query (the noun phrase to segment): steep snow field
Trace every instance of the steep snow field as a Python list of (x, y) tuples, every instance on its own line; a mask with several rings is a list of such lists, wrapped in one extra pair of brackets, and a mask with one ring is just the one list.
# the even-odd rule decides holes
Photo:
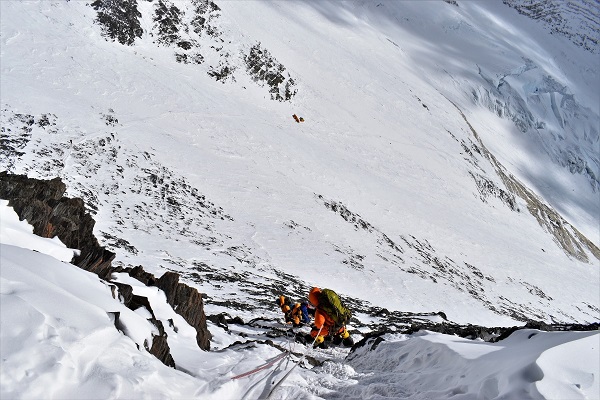
[[(147, 296), (157, 317), (163, 319), (173, 318), (178, 331), (168, 328), (169, 342), (178, 370), (167, 367), (135, 344), (150, 339), (152, 327), (146, 320), (145, 308), (130, 311), (111, 295), (111, 289), (95, 275), (52, 257), (74, 253), (54, 240), (35, 237), (26, 221), (21, 222), (4, 200), (0, 205), (2, 222), (0, 234), (1, 287), (0, 340), (1, 346), (0, 395), (4, 398), (87, 398), (176, 398), (229, 399), (258, 398), (271, 381), (292, 365), (285, 358), (275, 366), (238, 379), (232, 378), (260, 366), (277, 355), (277, 350), (263, 344), (242, 345), (222, 351), (217, 347), (230, 345), (231, 336), (216, 326), (211, 326), (217, 351), (203, 352), (195, 345), (195, 331), (169, 307), (163, 293), (155, 288), (146, 288), (130, 278), (122, 278), (137, 287), (136, 294)], [(523, 330), (496, 344), (425, 332), (414, 335), (387, 335), (384, 342), (377, 344), (372, 341), (343, 360), (346, 352), (339, 349), (311, 350), (317, 356), (330, 358), (321, 367), (305, 370), (300, 369), (272, 394), (272, 399), (295, 398), (315, 399), (320, 398), (408, 398), (412, 399), (451, 398), (498, 398), (594, 399), (599, 390), (599, 334), (595, 332), (545, 332)], [(127, 328), (125, 334), (114, 329), (111, 313), (120, 312), (120, 320)], [(278, 339), (281, 345), (303, 351), (303, 346)], [(245, 340), (254, 338), (258, 332), (249, 330)]]
[[(188, 271), (200, 262), (219, 269), (247, 271), (247, 280), (258, 274), (272, 280), (281, 270), (314, 285), (324, 286), (388, 309), (419, 311), (444, 310), (454, 321), (499, 325), (530, 317), (559, 321), (596, 321), (598, 312), (598, 260), (583, 247), (586, 264), (566, 254), (549, 232), (555, 225), (540, 226), (521, 197), (509, 193), (491, 161), (454, 104), (460, 107), (482, 139), (510, 172), (524, 178), (539, 167), (552, 174), (554, 183), (569, 186), (553, 192), (582, 218), (567, 219), (597, 243), (597, 191), (581, 176), (531, 158), (534, 152), (514, 141), (525, 140), (513, 124), (469, 101), (472, 91), (485, 92), (477, 63), (490, 74), (520, 67), (528, 44), (505, 39), (506, 18), (515, 18), (536, 33), (536, 25), (495, 5), (468, 2), (458, 8), (446, 3), (424, 8), (413, 2), (382, 3), (390, 9), (386, 19), (369, 3), (327, 3), (225, 2), (217, 22), (222, 36), (198, 38), (205, 50), (218, 39), (236, 70), (235, 81), (215, 82), (206, 72), (206, 65), (174, 63), (171, 47), (155, 45), (157, 34), (151, 19), (153, 3), (139, 3), (145, 34), (131, 47), (105, 41), (93, 21), (96, 12), (83, 2), (2, 2), (2, 94), (4, 126), (15, 136), (14, 152), (3, 158), (8, 171), (42, 177), (63, 176), (72, 196), (82, 196), (96, 213), (97, 230), (125, 264)], [(238, 54), (260, 41), (296, 78), (298, 92), (291, 102), (271, 101), (267, 89), (251, 81)], [(569, 79), (598, 79), (586, 53), (547, 35), (538, 45), (556, 52), (589, 68), (587, 74)], [(446, 28), (449, 45), (426, 39)], [(432, 33), (420, 28), (428, 18), (436, 22)], [(573, 185), (577, 185), (577, 201), (569, 201)], [(305, 117), (305, 123), (294, 123), (292, 113)], [(573, 85), (584, 96), (591, 86)], [(120, 249), (115, 238), (124, 239), (130, 247)], [(181, 2), (178, 7), (190, 13), (191, 3)], [(481, 54), (486, 43), (490, 57)]]
[[(78, 1), (0, 1), (0, 79), (1, 123), (0, 169), (40, 178), (62, 177), (71, 197), (82, 197), (94, 215), (99, 242), (116, 253), (116, 265), (141, 266), (158, 276), (170, 269), (206, 295), (206, 314), (225, 312), (245, 319), (280, 316), (277, 309), (266, 307), (282, 287), (300, 299), (311, 286), (329, 287), (360, 304), (383, 307), (391, 311), (443, 312), (454, 322), (508, 327), (529, 320), (589, 323), (600, 320), (600, 273), (597, 247), (600, 243), (599, 53), (589, 52), (500, 2), (348, 1), (220, 2), (200, 31), (191, 22), (200, 0), (171, 2), (181, 11), (177, 41), (167, 42), (156, 23), (157, 1), (139, 1), (141, 35), (130, 47), (104, 38), (91, 4)], [(14, 216), (2, 213), (2, 261), (2, 397), (36, 398), (47, 385), (49, 397), (147, 397), (257, 398), (268, 386), (268, 372), (233, 382), (230, 378), (277, 356), (277, 350), (266, 345), (227, 347), (246, 334), (264, 341), (265, 330), (229, 332), (211, 324), (215, 352), (203, 353), (194, 348), (184, 329), (168, 332), (178, 371), (168, 369), (115, 330), (105, 312), (124, 309), (103, 283), (70, 265), (13, 246), (31, 248), (12, 230)], [(468, 342), (434, 334), (392, 336), (373, 351), (344, 360), (348, 350), (334, 349), (311, 355), (331, 360), (313, 370), (297, 368), (275, 398), (405, 397), (410, 398), (594, 398), (598, 392), (598, 334), (585, 333), (542, 333), (526, 331), (503, 343)], [(270, 83), (254, 79), (247, 61), (256, 48), (272, 55), (295, 94), (287, 101), (273, 101)], [(71, 300), (82, 308), (65, 313), (53, 307), (72, 291), (63, 285), (89, 285), (90, 290)], [(139, 286), (165, 317), (172, 314), (158, 293)], [(144, 319), (131, 315), (139, 341), (149, 332)], [(49, 265), (48, 276), (31, 273), (40, 263)], [(54, 299), (41, 305), (35, 291)], [(99, 336), (97, 344), (86, 345), (88, 335)], [(593, 243), (589, 246), (575, 231), (579, 230)], [(365, 325), (372, 315), (357, 315)], [(306, 119), (296, 124), (293, 113)], [(76, 317), (90, 314), (87, 322)]]
[[(144, 34), (131, 47), (104, 40), (94, 22), (95, 10), (81, 2), (2, 2), (2, 82), (3, 126), (10, 140), (2, 164), (11, 172), (65, 179), (71, 196), (81, 196), (95, 213), (100, 240), (115, 250), (121, 263), (157, 270), (198, 271), (198, 263), (247, 280), (277, 279), (280, 271), (299, 277), (309, 285), (321, 285), (392, 310), (443, 311), (454, 321), (506, 326), (527, 318), (560, 321), (597, 321), (599, 308), (598, 259), (575, 240), (576, 258), (557, 245), (572, 228), (512, 193), (498, 173), (514, 174), (538, 190), (544, 181), (527, 179), (540, 169), (551, 175), (553, 188), (546, 200), (565, 212), (566, 219), (598, 245), (598, 191), (586, 176), (561, 169), (546, 156), (537, 158), (536, 141), (480, 104), (484, 96), (507, 112), (532, 114), (508, 105), (518, 101), (486, 86), (491, 81), (535, 80), (542, 76), (568, 77), (575, 98), (589, 99), (597, 69), (588, 53), (565, 40), (542, 34), (542, 28), (515, 12), (496, 4), (467, 2), (459, 7), (444, 3), (425, 8), (417, 2), (352, 3), (274, 2), (224, 2), (215, 20), (221, 35), (196, 37), (207, 59), (202, 65), (175, 63), (172, 47), (155, 43), (160, 38), (152, 18), (154, 2), (139, 3)], [(297, 93), (288, 103), (270, 100), (267, 85), (251, 81), (241, 54), (260, 41), (295, 80)], [(216, 63), (227, 63), (236, 74), (221, 84), (205, 72)], [(569, 121), (576, 130), (586, 117), (597, 128), (598, 116), (579, 110)], [(235, 282), (230, 293), (199, 287), (221, 302), (241, 288)], [(541, 62), (543, 54), (524, 62), (543, 50), (557, 52), (551, 67)], [(193, 3), (181, 2), (176, 5), (190, 18)], [(576, 152), (596, 155), (582, 139)], [(585, 133), (596, 148), (598, 143), (597, 134)], [(547, 100), (529, 98), (526, 108)], [(301, 124), (292, 121), (293, 112), (305, 118)], [(561, 153), (560, 144), (544, 143)], [(598, 109), (591, 99), (588, 108)]]

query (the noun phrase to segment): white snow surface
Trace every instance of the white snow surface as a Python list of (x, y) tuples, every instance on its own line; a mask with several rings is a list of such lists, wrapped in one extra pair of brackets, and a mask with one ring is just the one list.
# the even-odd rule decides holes
[[(158, 45), (153, 13), (158, 1), (138, 3), (144, 33), (131, 47), (105, 40), (88, 1), (0, 1), (0, 88), (2, 140), (13, 152), (0, 154), (0, 169), (40, 178), (62, 177), (70, 197), (82, 197), (94, 216), (98, 241), (117, 254), (116, 265), (141, 266), (158, 276), (167, 270), (179, 272), (185, 282), (206, 294), (206, 314), (226, 313), (245, 319), (280, 316), (277, 309), (264, 309), (265, 286), (286, 284), (290, 275), (307, 286), (327, 287), (366, 304), (398, 311), (443, 312), (454, 322), (508, 327), (528, 318), (549, 322), (588, 323), (600, 321), (600, 264), (587, 249), (588, 263), (568, 256), (528, 211), (525, 202), (516, 196), (513, 210), (497, 195), (507, 188), (491, 162), (476, 150), (476, 142), (457, 106), (501, 165), (595, 244), (600, 245), (599, 54), (591, 54), (497, 1), (459, 1), (457, 6), (443, 2), (385, 1), (312, 2), (223, 1), (213, 23), (221, 36), (187, 33), (199, 46), (206, 60), (200, 65), (175, 62), (176, 46)], [(174, 319), (177, 332), (164, 321), (177, 370), (166, 367), (143, 350), (152, 330), (143, 311), (131, 312), (112, 296), (107, 283), (67, 263), (74, 253), (56, 240), (36, 238), (2, 201), (1, 228), (2, 324), (0, 398), (257, 398), (267, 393), (271, 382), (292, 366), (286, 362), (241, 380), (230, 379), (275, 357), (280, 351), (252, 340), (265, 340), (263, 328), (226, 331), (211, 323), (211, 352), (197, 350), (192, 329), (165, 303), (164, 294), (119, 274), (114, 278), (134, 286), (135, 293), (148, 297), (159, 320)], [(345, 349), (308, 350), (308, 354), (326, 362), (320, 367), (297, 368), (271, 398), (446, 398), (459, 399), (498, 398), (598, 399), (598, 333), (520, 331), (497, 345), (430, 333), (389, 336), (376, 348), (349, 357)], [(247, 74), (242, 55), (258, 42), (283, 64), (299, 90), (291, 101), (277, 102)], [(235, 80), (215, 81), (206, 72), (223, 62), (233, 68)], [(117, 332), (107, 312), (119, 311), (128, 329), (127, 335)], [(190, 21), (194, 2), (181, 0), (174, 3)], [(278, 338), (273, 342), (303, 353), (306, 347)], [(474, 177), (484, 177), (493, 194), (481, 193)], [(246, 312), (222, 304), (232, 299), (249, 307)], [(290, 116), (295, 113), (306, 120), (298, 125)], [(365, 325), (374, 317), (357, 315)]]
[(1, 223), (0, 230), (0, 242), (5, 244), (18, 246), (37, 251), (51, 256), (61, 261), (70, 262), (73, 258), (77, 250), (69, 249), (56, 237), (49, 239), (33, 235), (33, 228), (25, 221), (20, 221), (18, 216), (8, 205), (8, 201), (4, 200), (0, 200), (0, 219)]
[[(165, 366), (138, 345), (151, 338), (152, 327), (141, 310), (131, 311), (114, 298), (108, 285), (95, 275), (45, 254), (22, 247), (37, 239), (23, 226), (20, 243), (0, 244), (1, 277), (0, 350), (0, 395), (4, 398), (25, 399), (178, 398), (227, 399), (262, 398), (293, 364), (285, 359), (272, 367), (235, 380), (231, 378), (256, 368), (278, 354), (278, 350), (263, 344), (252, 343), (258, 332), (248, 329), (244, 340), (248, 343), (232, 349), (203, 352), (195, 346), (195, 331), (167, 305), (164, 294), (156, 288), (145, 287), (125, 274), (119, 274), (118, 281), (134, 285), (136, 294), (148, 297), (157, 318), (165, 321), (172, 318), (177, 331), (165, 324), (177, 370)], [(296, 368), (286, 382), (273, 392), (272, 399), (304, 398), (357, 399), (391, 398), (396, 399), (489, 399), (496, 398), (543, 399), (597, 399), (599, 387), (600, 334), (596, 332), (542, 332), (534, 330), (520, 330), (501, 342), (492, 344), (424, 331), (413, 335), (386, 335), (384, 341), (376, 345), (373, 338), (346, 359), (347, 349), (307, 350), (303, 346), (277, 339), (278, 344), (327, 360), (322, 366), (309, 369)], [(213, 325), (214, 345), (227, 345), (236, 332), (227, 333)], [(118, 312), (127, 334), (116, 330), (108, 312)], [(3, 203), (1, 207), (3, 220), (17, 215)]]
[[(600, 244), (598, 190), (590, 177), (561, 167), (554, 158), (565, 152), (564, 144), (593, 170), (598, 138), (596, 57), (551, 34), (514, 10), (492, 2), (441, 3), (433, 9), (419, 2), (342, 2), (224, 2), (213, 23), (221, 36), (191, 36), (207, 59), (202, 65), (176, 63), (173, 48), (158, 44), (153, 14), (156, 2), (138, 2), (144, 34), (130, 47), (103, 39), (94, 9), (84, 2), (30, 2), (2, 1), (2, 123), (14, 149), (0, 161), (5, 169), (39, 178), (62, 177), (71, 197), (82, 197), (95, 215), (95, 231), (101, 243), (117, 253), (117, 263), (142, 266), (159, 275), (166, 269), (203, 276), (202, 263), (222, 274), (243, 276), (244, 281), (271, 282), (284, 271), (311, 285), (330, 287), (341, 293), (387, 309), (420, 312), (443, 311), (455, 322), (508, 326), (526, 318), (560, 322), (595, 322), (600, 314), (599, 260), (584, 248), (588, 263), (569, 256), (537, 221), (521, 198), (509, 195), (492, 162), (483, 155), (456, 104), (507, 172), (521, 179), (595, 244)], [(555, 141), (541, 131), (522, 133), (510, 119), (498, 117), (498, 112), (547, 121), (532, 110), (546, 100), (519, 92), (520, 83), (511, 83), (513, 98), (496, 90), (499, 79), (568, 79), (568, 87), (580, 101), (568, 123), (582, 137)], [(249, 78), (241, 53), (260, 42), (296, 80), (297, 95), (288, 102), (271, 101), (268, 89)], [(225, 301), (231, 293), (255, 290), (238, 282), (224, 290), (201, 287), (213, 300)], [(235, 81), (217, 82), (206, 72), (223, 61), (234, 70)], [(183, 0), (176, 5), (190, 20), (194, 4)], [(501, 111), (488, 111), (487, 104), (504, 104)], [(294, 123), (292, 113), (305, 117), (305, 123)]]

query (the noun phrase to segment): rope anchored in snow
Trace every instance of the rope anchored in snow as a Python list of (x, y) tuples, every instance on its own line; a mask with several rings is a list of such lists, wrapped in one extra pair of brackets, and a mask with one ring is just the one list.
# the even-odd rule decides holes
[(273, 387), (266, 398), (267, 399), (269, 399), (274, 392), (285, 380), (291, 373), (300, 363), (305, 357), (310, 348), (313, 346), (321, 332), (323, 328), (323, 326), (322, 325), (310, 346), (308, 346), (306, 350), (302, 356), (286, 374), (287, 375), (284, 375), (282, 379), (277, 382)]
[(231, 378), (233, 380), (242, 378), (253, 374), (263, 370), (269, 368), (275, 364), (280, 360), (281, 360), (290, 355), (290, 353), (286, 351), (286, 352), (280, 354), (270, 359), (265, 363), (251, 370), (238, 375)]

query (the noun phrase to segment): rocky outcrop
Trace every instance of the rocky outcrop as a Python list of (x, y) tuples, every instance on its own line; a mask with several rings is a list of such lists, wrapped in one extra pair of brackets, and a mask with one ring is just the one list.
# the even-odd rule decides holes
[(138, 10), (137, 5), (137, 0), (97, 0), (90, 4), (97, 12), (97, 16), (94, 22), (101, 26), (103, 36), (111, 40), (115, 40), (124, 45), (132, 45), (137, 38), (141, 38), (143, 33), (143, 29), (140, 22), (141, 14)]
[(286, 72), (286, 68), (272, 56), (268, 50), (262, 47), (260, 42), (251, 47), (247, 55), (244, 56), (244, 61), (248, 72), (254, 81), (262, 86), (265, 85), (269, 87), (269, 91), (272, 100), (283, 101), (290, 101), (297, 93), (294, 79)]
[(41, 180), (29, 178), (23, 175), (13, 175), (6, 172), (0, 172), (0, 198), (9, 200), (9, 205), (14, 208), (20, 219), (25, 219), (33, 226), (35, 235), (48, 238), (58, 237), (67, 247), (80, 250), (79, 255), (75, 256), (72, 263), (83, 269), (97, 274), (103, 279), (109, 278), (111, 263), (116, 255), (100, 246), (93, 233), (95, 222), (86, 210), (82, 200), (63, 197), (66, 190), (65, 184), (58, 178), (50, 180)]
[[(207, 328), (202, 297), (198, 291), (179, 281), (179, 274), (168, 272), (158, 279), (139, 266), (133, 268), (113, 267), (111, 263), (116, 255), (100, 246), (93, 233), (95, 222), (85, 208), (83, 200), (63, 197), (67, 186), (58, 178), (47, 180), (40, 180), (21, 175), (13, 175), (6, 172), (0, 172), (0, 198), (8, 200), (21, 220), (26, 220), (34, 227), (34, 234), (47, 238), (58, 237), (67, 247), (79, 250), (79, 254), (73, 258), (72, 263), (109, 281), (118, 292), (119, 300), (132, 311), (144, 306), (152, 316), (149, 321), (157, 327), (159, 334), (153, 336), (152, 343), (144, 343), (145, 348), (165, 364), (171, 367), (175, 366), (167, 341), (167, 335), (161, 321), (157, 320), (147, 298), (135, 295), (131, 286), (116, 282), (111, 282), (111, 277), (114, 272), (127, 272), (133, 277), (148, 286), (157, 286), (165, 292), (168, 302), (197, 332), (196, 340), (201, 349), (209, 351), (211, 335)], [(119, 321), (118, 313), (114, 313), (115, 326), (126, 335), (126, 328)], [(113, 297), (118, 296), (113, 289)]]
[(212, 337), (207, 327), (206, 320), (206, 316), (204, 312), (202, 296), (197, 290), (183, 283), (179, 282), (179, 275), (173, 272), (167, 272), (158, 279), (138, 266), (132, 269), (127, 271), (130, 276), (149, 286), (155, 286), (164, 291), (168, 302), (177, 314), (181, 315), (189, 325), (195, 328), (197, 333), (196, 340), (199, 347), (204, 350), (210, 350), (210, 340)]
[(145, 271), (142, 266), (138, 266), (131, 269), (124, 269), (130, 276), (143, 283), (147, 286), (156, 286), (156, 279), (154, 275)]
[(162, 277), (158, 279), (156, 286), (163, 290), (167, 296), (167, 301), (173, 308), (173, 309), (185, 319), (187, 323), (194, 327), (197, 331), (196, 340), (200, 348), (205, 350), (209, 350), (211, 336), (207, 329), (206, 318), (202, 308), (197, 305), (203, 305), (203, 301), (201, 295), (197, 290), (179, 282), (179, 275), (172, 272), (166, 272)]
[[(147, 319), (158, 329), (159, 335), (152, 335), (152, 344), (144, 343), (146, 350), (157, 358), (166, 365), (171, 367), (175, 367), (175, 362), (170, 352), (170, 348), (167, 341), (167, 335), (164, 329), (162, 322), (157, 319), (147, 298), (142, 296), (135, 295), (131, 286), (123, 283), (114, 282), (112, 283), (118, 290), (119, 298), (125, 306), (134, 311), (142, 307), (146, 309), (151, 314), (151, 318)], [(115, 317), (115, 327), (127, 335), (126, 327), (119, 323), (118, 314)]]

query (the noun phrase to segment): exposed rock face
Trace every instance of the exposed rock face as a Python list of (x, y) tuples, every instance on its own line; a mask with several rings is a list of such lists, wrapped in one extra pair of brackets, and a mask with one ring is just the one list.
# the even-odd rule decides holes
[[(142, 307), (146, 308), (151, 315), (150, 322), (158, 328), (159, 335), (152, 335), (152, 344), (144, 343), (146, 350), (157, 358), (166, 365), (171, 367), (175, 367), (175, 362), (170, 352), (170, 348), (167, 341), (167, 336), (161, 321), (157, 320), (147, 298), (145, 297), (134, 295), (132, 287), (129, 285), (116, 282), (113, 282), (119, 293), (119, 298), (125, 306), (134, 311)], [(126, 329), (119, 321), (118, 314), (115, 317), (115, 327), (127, 335)]]
[(143, 283), (147, 286), (156, 286), (156, 279), (154, 275), (145, 271), (141, 266), (137, 266), (130, 270), (127, 270), (128, 274), (132, 277)]
[[(211, 335), (207, 328), (201, 294), (197, 290), (179, 282), (179, 276), (169, 271), (158, 280), (139, 265), (131, 270), (110, 265), (116, 255), (100, 246), (93, 234), (95, 222), (85, 208), (83, 200), (63, 197), (66, 190), (65, 184), (58, 178), (50, 180), (40, 180), (21, 175), (13, 175), (6, 172), (0, 172), (0, 198), (8, 200), (21, 220), (26, 219), (34, 228), (34, 234), (44, 237), (51, 238), (57, 236), (66, 246), (82, 251), (71, 262), (83, 269), (94, 273), (104, 280), (110, 281), (112, 273), (126, 271), (133, 277), (148, 286), (156, 286), (165, 291), (169, 303), (197, 332), (197, 344), (204, 350), (209, 350)], [(158, 328), (159, 335), (154, 335), (152, 344), (143, 343), (147, 350), (168, 366), (175, 367), (167, 341), (167, 335), (161, 322), (155, 316), (147, 298), (135, 295), (131, 286), (116, 282), (111, 282), (118, 291), (119, 300), (127, 307), (134, 310), (144, 306), (153, 317), (148, 320)], [(125, 329), (115, 314), (115, 326), (126, 334)]]
[(153, 340), (152, 345), (149, 349), (147, 343), (145, 343), (146, 349), (157, 358), (166, 365), (175, 368), (175, 363), (173, 358), (170, 352), (170, 348), (167, 341), (167, 335), (164, 329), (162, 322), (155, 319), (152, 321), (159, 330), (159, 335), (153, 335)]
[(201, 295), (197, 290), (179, 282), (179, 275), (172, 272), (167, 272), (156, 282), (156, 286), (163, 290), (166, 294), (168, 303), (173, 307), (175, 311), (183, 317), (189, 324), (195, 328), (197, 332), (196, 339), (200, 348), (204, 350), (209, 350), (211, 335), (207, 328), (206, 321), (206, 317), (203, 310), (203, 301)]
[(196, 338), (198, 346), (204, 350), (210, 350), (210, 340), (212, 337), (207, 327), (206, 320), (206, 316), (204, 312), (202, 295), (196, 289), (179, 282), (179, 275), (173, 272), (166, 272), (163, 276), (158, 279), (153, 275), (143, 270), (142, 266), (138, 266), (132, 269), (124, 269), (130, 276), (138, 280), (148, 286), (155, 286), (164, 291), (168, 302), (178, 314), (184, 318), (186, 322), (196, 329), (197, 333)]
[(115, 254), (101, 247), (93, 234), (95, 222), (87, 212), (81, 199), (71, 199), (63, 197), (66, 190), (65, 184), (58, 178), (50, 180), (40, 180), (28, 178), (23, 175), (12, 175), (5, 172), (0, 172), (0, 198), (7, 199), (21, 220), (26, 219), (34, 228), (34, 234), (48, 238), (56, 236), (68, 247), (81, 250), (80, 254), (73, 259), (72, 263), (83, 269), (93, 272), (106, 280), (109, 276), (111, 264)]
[(138, 10), (137, 5), (137, 0), (97, 0), (90, 4), (98, 13), (95, 22), (99, 24), (102, 28), (104, 36), (125, 45), (132, 45), (137, 38), (141, 38), (143, 31), (140, 21), (141, 14)]

